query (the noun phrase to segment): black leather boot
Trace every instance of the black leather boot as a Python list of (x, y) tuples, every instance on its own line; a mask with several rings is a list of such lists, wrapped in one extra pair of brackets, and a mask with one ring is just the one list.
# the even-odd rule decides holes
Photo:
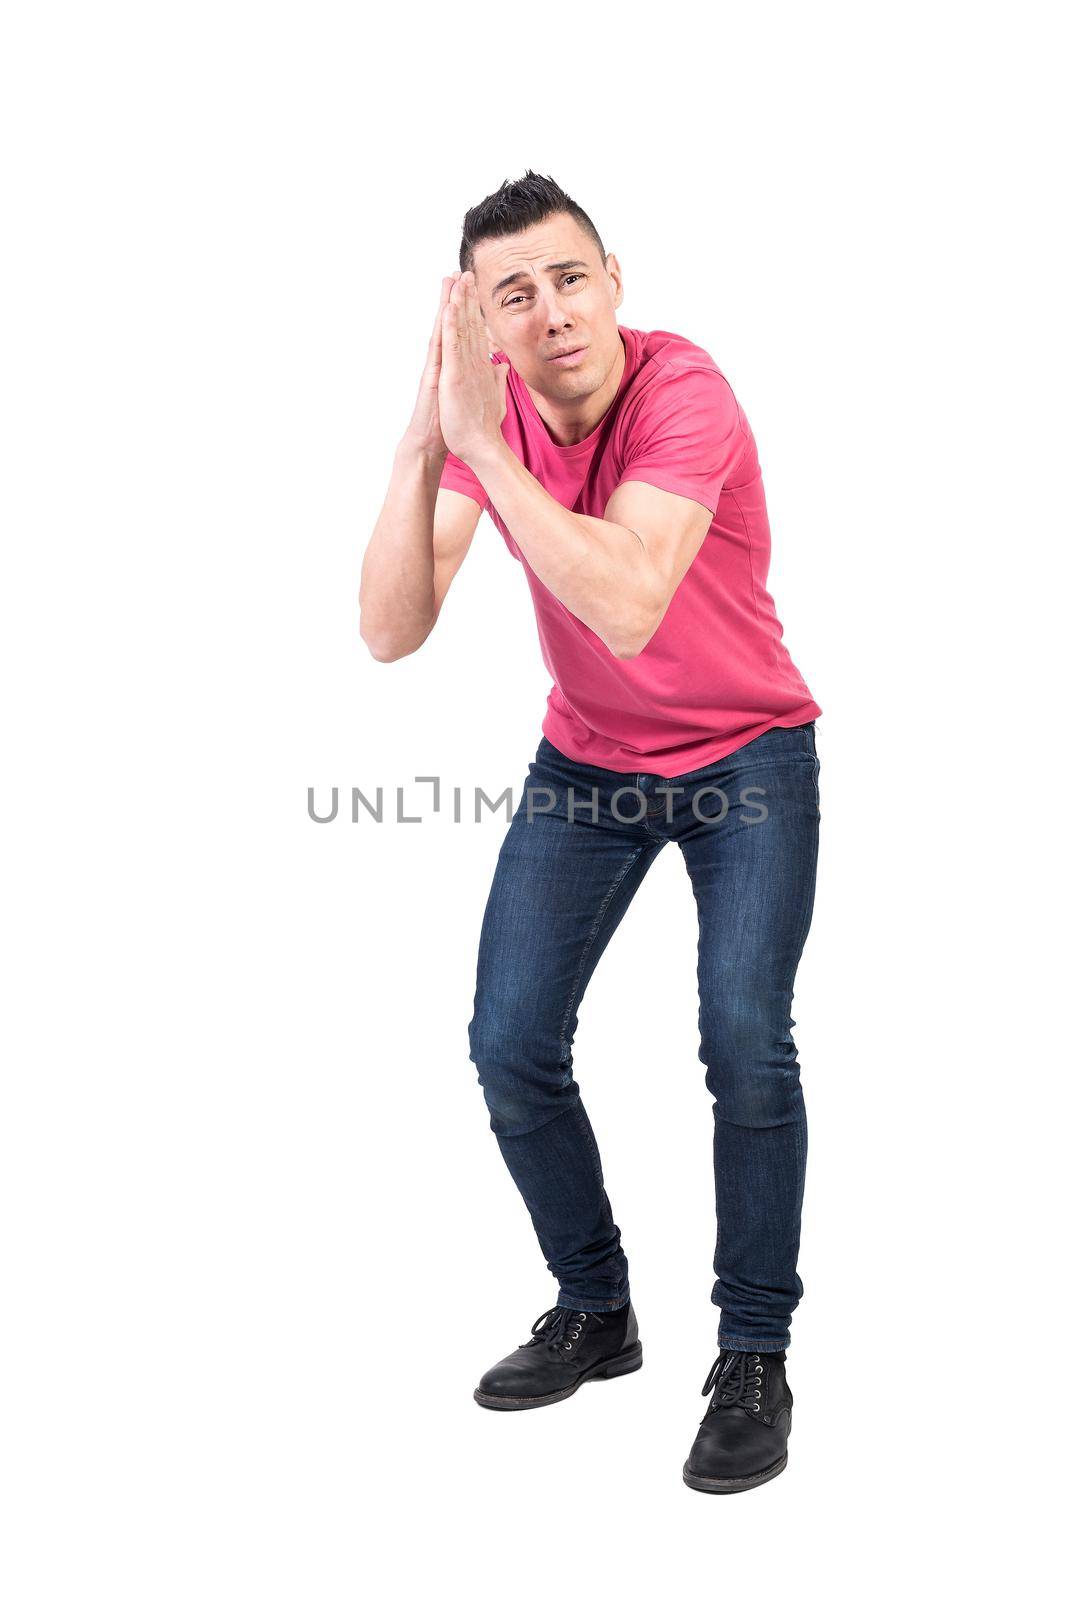
[(710, 1371), (701, 1395), (713, 1395), (683, 1470), (684, 1483), (695, 1489), (713, 1493), (733, 1493), (762, 1484), (780, 1473), (787, 1465), (787, 1440), (791, 1427), (792, 1395), (785, 1377), (785, 1352), (762, 1353), (722, 1350)]
[(514, 1410), (546, 1405), (571, 1396), (584, 1381), (614, 1377), (638, 1369), (642, 1363), (642, 1348), (631, 1302), (618, 1310), (598, 1313), (572, 1310), (557, 1305), (542, 1314), (531, 1328), (533, 1338), (492, 1367), (482, 1377), (473, 1397), (480, 1405), (494, 1409)]

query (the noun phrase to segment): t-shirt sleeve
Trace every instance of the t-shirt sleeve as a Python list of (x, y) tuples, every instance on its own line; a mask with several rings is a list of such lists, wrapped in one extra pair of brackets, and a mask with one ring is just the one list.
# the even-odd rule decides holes
[(711, 368), (692, 366), (674, 368), (668, 365), (660, 382), (652, 384), (637, 408), (623, 447), (624, 465), (619, 481), (639, 480), (703, 504), (715, 515), (722, 486), (744, 457), (752, 441), (747, 422), (724, 376)]
[(448, 451), (438, 487), (449, 489), (465, 494), (476, 501), (483, 511), (488, 503), (488, 495), (471, 469), (451, 452)]

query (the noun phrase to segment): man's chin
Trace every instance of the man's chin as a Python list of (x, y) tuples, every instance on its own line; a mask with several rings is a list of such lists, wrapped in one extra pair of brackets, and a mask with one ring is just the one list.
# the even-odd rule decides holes
[(592, 373), (585, 364), (580, 368), (562, 369), (556, 374), (549, 367), (548, 380), (553, 386), (556, 392), (574, 398), (595, 393), (601, 386), (603, 379)]

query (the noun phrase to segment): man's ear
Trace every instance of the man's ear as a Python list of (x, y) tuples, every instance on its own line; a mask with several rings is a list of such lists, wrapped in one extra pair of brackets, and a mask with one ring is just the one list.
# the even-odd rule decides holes
[(613, 277), (614, 291), (614, 308), (617, 309), (622, 303), (624, 296), (622, 284), (622, 274), (618, 259), (613, 252), (608, 252), (606, 258), (606, 272), (610, 263), (614, 264), (616, 274), (618, 274), (618, 280), (609, 272), (610, 277)]

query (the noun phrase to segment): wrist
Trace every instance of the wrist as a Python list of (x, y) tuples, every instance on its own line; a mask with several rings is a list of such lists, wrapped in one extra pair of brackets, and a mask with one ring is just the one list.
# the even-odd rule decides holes
[(402, 438), (395, 451), (395, 461), (405, 465), (425, 465), (432, 468), (443, 468), (448, 452), (444, 444), (430, 443), (414, 435), (407, 433)]
[(479, 440), (463, 452), (462, 460), (478, 477), (483, 470), (490, 469), (506, 456), (512, 454), (500, 431)]

